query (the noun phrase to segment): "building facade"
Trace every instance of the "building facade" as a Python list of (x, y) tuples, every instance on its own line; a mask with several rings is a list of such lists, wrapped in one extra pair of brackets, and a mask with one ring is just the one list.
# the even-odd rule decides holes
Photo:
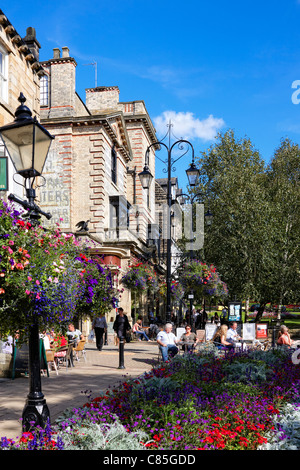
[[(45, 73), (39, 61), (39, 50), (40, 46), (36, 38), (34, 28), (28, 28), (26, 36), (23, 39), (11, 23), (2, 10), (0, 10), (0, 126), (6, 125), (14, 120), (14, 116), (16, 109), (20, 104), (18, 98), (21, 91), (27, 99), (26, 103), (32, 111), (34, 116), (39, 117), (40, 103), (40, 78)], [(6, 200), (9, 193), (13, 193), (18, 196), (24, 198), (24, 188), (14, 181), (18, 181), (18, 175), (15, 175), (15, 170), (11, 161), (6, 152), (4, 145), (0, 138), (0, 197)], [(4, 345), (7, 338), (0, 338), (0, 377), (4, 377), (11, 376), (12, 358), (12, 354), (3, 352)], [(19, 178), (19, 182), (22, 182), (22, 178)]]
[[(148, 192), (142, 188), (138, 174), (143, 169), (147, 147), (156, 141), (155, 130), (143, 101), (120, 102), (119, 97), (119, 88), (115, 86), (86, 89), (85, 103), (76, 92), (76, 60), (70, 56), (68, 47), (54, 49), (52, 58), (42, 63), (46, 75), (41, 79), (41, 99), (40, 122), (54, 137), (43, 173), (47, 184), (40, 189), (39, 205), (43, 210), (53, 214), (49, 224), (58, 223), (65, 232), (75, 233), (84, 243), (88, 244), (92, 253), (101, 256), (104, 263), (111, 265), (111, 269), (116, 272), (117, 283), (130, 264), (140, 259), (148, 260), (153, 251), (153, 247), (149, 242), (149, 229), (155, 222), (155, 183)], [(132, 304), (130, 292), (125, 290), (121, 295), (120, 304), (130, 316)], [(151, 172), (155, 175), (155, 149), (151, 148), (150, 163)], [(86, 222), (84, 231), (80, 222)], [(144, 308), (143, 315), (147, 314)]]
[[(20, 105), (18, 98), (21, 91), (27, 99), (26, 104), (32, 111), (33, 115), (39, 119), (40, 105), (40, 78), (44, 75), (44, 71), (39, 61), (39, 53), (40, 45), (37, 40), (34, 28), (28, 27), (26, 36), (23, 39), (11, 23), (2, 10), (0, 10), (0, 127), (13, 121), (16, 108)], [(23, 188), (14, 181), (23, 181), (18, 175), (14, 175), (15, 171), (12, 163), (8, 157), (1, 140), (0, 151), (0, 196), (6, 198), (9, 191), (23, 198)]]

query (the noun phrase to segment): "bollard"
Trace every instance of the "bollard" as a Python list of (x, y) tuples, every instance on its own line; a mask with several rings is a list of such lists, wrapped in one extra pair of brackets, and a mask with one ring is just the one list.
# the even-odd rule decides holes
[(125, 339), (122, 335), (119, 340), (119, 369), (125, 369), (124, 362), (124, 345)]

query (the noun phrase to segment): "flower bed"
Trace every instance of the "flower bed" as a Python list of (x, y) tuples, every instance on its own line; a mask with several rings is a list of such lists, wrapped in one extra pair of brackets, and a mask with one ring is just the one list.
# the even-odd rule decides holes
[[(87, 449), (186, 450), (250, 450), (279, 448), (284, 449), (295, 448), (299, 443), (299, 425), (297, 428), (297, 418), (299, 411), (294, 404), (299, 402), (299, 391), (300, 367), (292, 361), (289, 351), (284, 350), (256, 351), (235, 354), (231, 353), (222, 358), (214, 349), (197, 355), (176, 356), (171, 362), (161, 367), (154, 368), (136, 379), (131, 379), (95, 398), (89, 398), (85, 406), (79, 409), (67, 410), (53, 428), (24, 435), (18, 443), (14, 443), (2, 437), (2, 449), (18, 448), (81, 450)], [(289, 439), (289, 425), (291, 429), (292, 443)], [(290, 414), (285, 421), (285, 413)]]

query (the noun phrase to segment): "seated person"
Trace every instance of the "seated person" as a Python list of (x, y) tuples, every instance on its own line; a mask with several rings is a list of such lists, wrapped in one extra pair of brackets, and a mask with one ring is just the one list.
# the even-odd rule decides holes
[(180, 341), (180, 342), (184, 343), (182, 346), (182, 348), (185, 352), (192, 351), (197, 343), (199, 342), (199, 339), (198, 339), (196, 334), (191, 331), (191, 326), (187, 325), (186, 326), (185, 328), (186, 332), (181, 336)]
[(136, 335), (138, 337), (139, 341), (141, 341), (143, 337), (146, 341), (151, 341), (148, 337), (145, 332), (142, 328), (142, 320), (140, 319), (138, 319), (136, 323), (133, 326), (132, 330)]
[(228, 329), (227, 325), (223, 324), (217, 330), (212, 339), (212, 340), (216, 345), (219, 349), (229, 349), (229, 350), (234, 348), (234, 346), (231, 342), (227, 341), (227, 337)]
[(68, 327), (68, 331), (66, 334), (68, 338), (69, 342), (74, 342), (76, 346), (80, 340), (83, 340), (84, 338), (80, 330), (74, 328), (76, 327), (72, 324), (69, 324)]
[(277, 344), (280, 345), (284, 345), (290, 348), (293, 344), (293, 340), (291, 340), (290, 335), (288, 331), (288, 328), (284, 325), (283, 324), (280, 328), (279, 335), (278, 334)]
[(163, 360), (165, 363), (168, 359), (168, 353), (171, 353), (172, 356), (174, 356), (178, 353), (178, 349), (176, 345), (177, 342), (178, 344), (178, 340), (176, 337), (172, 332), (172, 324), (168, 323), (165, 326), (164, 330), (159, 332), (157, 336), (157, 342), (161, 351)]
[(237, 332), (237, 322), (232, 322), (229, 329), (227, 333), (227, 341), (233, 345), (235, 347), (240, 347), (241, 345), (242, 344), (238, 341), (242, 339)]

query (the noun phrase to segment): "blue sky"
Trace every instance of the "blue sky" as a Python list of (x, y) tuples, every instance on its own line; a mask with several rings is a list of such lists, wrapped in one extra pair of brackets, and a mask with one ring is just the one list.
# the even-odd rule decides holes
[[(194, 147), (196, 156), (212, 144), (216, 132), (233, 128), (238, 138), (248, 136), (267, 163), (283, 138), (287, 137), (300, 144), (300, 104), (293, 103), (292, 96), (298, 97), (297, 90), (300, 86), (296, 81), (300, 79), (300, 0), (275, 0), (213, 1), (143, 0), (85, 1), (71, 0), (44, 2), (36, 0), (1, 2), (1, 8), (23, 38), (29, 25), (34, 27), (41, 45), (40, 60), (46, 60), (52, 57), (54, 47), (68, 46), (72, 57), (77, 61), (77, 92), (85, 100), (85, 89), (95, 85), (94, 67), (86, 64), (97, 62), (97, 86), (117, 85), (120, 90), (120, 101), (144, 100), (147, 109), (158, 130), (158, 137), (162, 137), (167, 131), (166, 123), (171, 115), (175, 137), (188, 139)], [(187, 183), (182, 171), (188, 167), (189, 157), (185, 155), (173, 176), (180, 176), (180, 183), (183, 187)], [(164, 177), (158, 161), (157, 177)], [(291, 88), (294, 81), (297, 88)], [(159, 157), (164, 158), (162, 150)]]

